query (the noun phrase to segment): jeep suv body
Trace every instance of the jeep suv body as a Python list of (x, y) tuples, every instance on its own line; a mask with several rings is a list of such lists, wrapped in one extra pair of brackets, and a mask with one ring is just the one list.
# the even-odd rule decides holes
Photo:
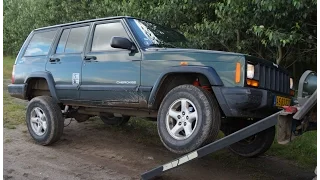
[[(62, 122), (61, 118), (74, 117), (79, 123), (93, 116), (99, 116), (106, 124), (119, 125), (128, 121), (131, 116), (157, 118), (159, 134), (164, 145), (170, 150), (177, 153), (186, 153), (214, 140), (220, 129), (226, 134), (248, 125), (279, 110), (278, 106), (291, 105), (290, 75), (286, 70), (266, 60), (242, 54), (217, 51), (190, 49), (186, 48), (187, 41), (181, 33), (148, 21), (131, 17), (110, 17), (45, 27), (32, 31), (21, 48), (15, 62), (12, 77), (12, 83), (7, 87), (10, 95), (18, 98), (30, 100), (29, 107), (27, 111), (27, 124), (31, 135), (36, 141), (46, 145), (58, 140), (62, 130), (52, 129), (62, 126), (53, 124)], [(238, 154), (245, 156), (254, 156), (260, 154), (270, 147), (274, 136), (274, 128), (259, 135), (265, 138), (256, 140), (256, 151), (244, 152), (235, 144), (231, 149)], [(61, 111), (61, 116), (51, 118), (50, 113), (55, 112), (58, 107)], [(50, 139), (48, 131), (57, 132)], [(51, 109), (38, 104), (52, 105)], [(54, 123), (49, 127), (48, 122)], [(248, 149), (253, 145), (247, 144)]]

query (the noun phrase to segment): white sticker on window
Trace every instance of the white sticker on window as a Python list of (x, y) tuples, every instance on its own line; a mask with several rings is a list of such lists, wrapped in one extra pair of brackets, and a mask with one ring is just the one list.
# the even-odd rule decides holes
[(72, 76), (72, 84), (75, 85), (79, 84), (79, 76), (80, 78), (79, 73), (73, 73)]

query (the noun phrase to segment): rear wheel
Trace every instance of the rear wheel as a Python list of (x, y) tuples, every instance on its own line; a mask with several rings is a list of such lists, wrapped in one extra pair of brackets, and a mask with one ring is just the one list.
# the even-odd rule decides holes
[[(249, 137), (233, 144), (229, 146), (229, 150), (238, 155), (245, 157), (256, 157), (263, 154), (264, 153), (270, 148), (274, 140), (275, 134), (275, 128), (274, 126), (272, 127), (267, 129), (263, 131)], [(227, 130), (223, 132), (225, 133), (223, 134), (228, 135), (236, 131), (237, 131), (237, 129), (231, 128), (227, 128)]]
[(157, 125), (159, 135), (162, 142), (165, 146), (168, 149), (172, 152), (181, 154), (190, 152), (205, 144), (218, 135), (220, 124), (220, 111), (216, 102), (210, 94), (203, 89), (192, 85), (181, 85), (171, 90), (164, 98), (159, 109)]
[(62, 114), (61, 110), (58, 104), (54, 100), (54, 99), (48, 96), (39, 96), (34, 98), (29, 102), (26, 113), (26, 121), (29, 132), (33, 139), (38, 143), (44, 145), (49, 145), (59, 140), (63, 132), (64, 126), (64, 118)]

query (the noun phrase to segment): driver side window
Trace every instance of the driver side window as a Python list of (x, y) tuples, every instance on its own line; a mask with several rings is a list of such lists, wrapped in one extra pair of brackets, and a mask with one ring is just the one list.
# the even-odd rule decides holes
[(129, 39), (129, 38), (123, 26), (120, 22), (110, 22), (112, 23), (98, 24), (95, 27), (92, 44), (91, 51), (93, 52), (102, 51), (106, 51), (110, 50), (115, 49), (110, 46), (112, 37), (115, 36), (125, 37)]

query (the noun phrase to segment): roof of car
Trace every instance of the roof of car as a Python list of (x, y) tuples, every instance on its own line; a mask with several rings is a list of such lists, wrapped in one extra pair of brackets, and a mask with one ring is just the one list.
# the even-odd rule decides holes
[(112, 17), (107, 17), (94, 19), (90, 19), (81, 21), (72, 22), (63, 24), (59, 24), (51, 26), (43, 27), (35, 29), (35, 31), (47, 29), (52, 28), (65, 26), (78, 24), (92, 22), (106, 20), (115, 19), (128, 18), (132, 18), (134, 17), (126, 16), (114, 16)]

